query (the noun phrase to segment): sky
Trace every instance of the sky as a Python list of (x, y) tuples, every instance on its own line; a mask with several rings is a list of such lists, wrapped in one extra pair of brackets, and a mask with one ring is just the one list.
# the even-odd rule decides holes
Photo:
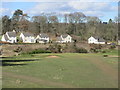
[(3, 17), (5, 15), (12, 16), (12, 14), (13, 14), (15, 10), (19, 9), (23, 10), (23, 12), (28, 14), (28, 16), (33, 17), (31, 16), (40, 15), (42, 12), (47, 13), (52, 12), (56, 12), (60, 14), (63, 14), (75, 12), (81, 12), (85, 14), (87, 16), (95, 16), (99, 17), (102, 21), (107, 22), (110, 18), (113, 19), (114, 19), (114, 17), (118, 16), (118, 1), (116, 0), (88, 0), (90, 1), (84, 0), (63, 0), (59, 1), (55, 0), (3, 0), (1, 4), (2, 4), (2, 7), (0, 7), (0, 14), (1, 12)]

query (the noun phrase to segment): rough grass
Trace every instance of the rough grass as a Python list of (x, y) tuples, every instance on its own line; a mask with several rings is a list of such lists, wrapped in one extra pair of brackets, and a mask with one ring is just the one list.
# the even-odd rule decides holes
[[(113, 72), (106, 72), (97, 65), (94, 63), (90, 61), (95, 60), (97, 60), (111, 68), (116, 71), (117, 71), (117, 66), (118, 62), (117, 58), (113, 58), (109, 57), (104, 58), (102, 54), (81, 54), (73, 53), (55, 54), (51, 53), (53, 54), (39, 54), (27, 55), (23, 55), (12, 58), (7, 58), (7, 60), (12, 59), (12, 60), (16, 60), (23, 59), (21, 60), (28, 59), (37, 59), (36, 61), (22, 62), (8, 62), (6, 63), (22, 64), (26, 64), (28, 65), (9, 66), (4, 66), (3, 68), (3, 72), (13, 73), (13, 75), (21, 75), (24, 77), (29, 76), (27, 77), (32, 77), (39, 80), (46, 81), (46, 85), (41, 83), (36, 83), (33, 79), (33, 83), (28, 80), (20, 79), (21, 80), (21, 84), (15, 83), (18, 78), (19, 81), (19, 78), (10, 77), (9, 75), (4, 75), (3, 78), (3, 88), (16, 88), (14, 87), (21, 88), (28, 88), (26, 87), (33, 88), (39, 88), (56, 87), (60, 87), (59, 85), (59, 82), (61, 86), (61, 82), (63, 84), (61, 87), (65, 87), (64, 86), (68, 87), (70, 86), (84, 88), (113, 88), (118, 87), (117, 82), (117, 81), (114, 77), (109, 74)], [(53, 55), (58, 57), (60, 58), (45, 58), (51, 55)], [(53, 83), (49, 85), (49, 83), (47, 83), (47, 81)], [(54, 85), (54, 83), (57, 83), (58, 86)], [(116, 52), (112, 52), (113, 55), (113, 53), (116, 54)], [(116, 63), (111, 63), (113, 61)], [(112, 53), (107, 53), (107, 54), (111, 54)], [(117, 78), (117, 72), (115, 75), (116, 75)]]

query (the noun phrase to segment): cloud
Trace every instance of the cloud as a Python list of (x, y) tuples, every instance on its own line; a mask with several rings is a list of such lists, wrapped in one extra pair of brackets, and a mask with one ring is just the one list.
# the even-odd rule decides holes
[[(118, 6), (113, 6), (112, 5), (111, 10), (116, 11), (118, 11)], [(120, 9), (119, 8), (119, 10), (120, 10)]]
[(62, 0), (58, 1), (54, 0), (2, 0), (2, 2), (68, 2), (70, 0)]
[[(2, 2), (69, 2), (70, 0), (2, 0)], [(72, 0), (73, 1), (86, 2), (118, 2), (120, 0)]]
[[(7, 16), (12, 16), (15, 11), (16, 10), (12, 10), (8, 8), (0, 8), (0, 16), (9, 15)], [(24, 14), (24, 11), (23, 12)]]
[(92, 16), (103, 17), (104, 15), (104, 13), (100, 11), (85, 11), (83, 12), (85, 15)]
[[(117, 11), (117, 6), (113, 6), (110, 2), (105, 3), (107, 2), (100, 2), (102, 3), (98, 2), (100, 3), (96, 2), (82, 2), (82, 0), (79, 1), (81, 2), (77, 1), (76, 2), (72, 0), (73, 1), (65, 2), (60, 2), (62, 3), (58, 2), (60, 3), (55, 2), (49, 3), (42, 3), (44, 2), (39, 3), (35, 6), (31, 8), (31, 9), (26, 12), (29, 14), (36, 15), (40, 15), (42, 13), (56, 12), (62, 14), (64, 14), (74, 12), (82, 12), (87, 16), (91, 15), (92, 16), (96, 16), (100, 17), (104, 16), (106, 12), (112, 12)], [(91, 1), (95, 1), (97, 0), (93, 0)]]
[(97, 11), (108, 11), (115, 10), (115, 7), (111, 6), (110, 3), (106, 2), (108, 3), (103, 2), (99, 3), (101, 2), (97, 3), (99, 2), (86, 2), (88, 3), (84, 2), (78, 2), (70, 1), (68, 4), (75, 9), (79, 10), (83, 10), (83, 11), (87, 10), (88, 12), (88, 10)]
[(0, 13), (3, 13), (9, 11), (9, 9), (7, 8), (0, 8)]
[(27, 13), (34, 14), (34, 15), (38, 15), (44, 12), (47, 13), (53, 12), (62, 13), (68, 13), (74, 11), (74, 9), (73, 9), (68, 5), (66, 4), (68, 3), (40, 3), (38, 4), (34, 7), (30, 9), (32, 10), (28, 10)]
[[(68, 14), (74, 12), (82, 12), (87, 16), (91, 16), (104, 17), (109, 17), (109, 15), (107, 16), (107, 13), (112, 12), (116, 12), (118, 11), (118, 7), (116, 3), (116, 6), (111, 3), (113, 2), (104, 2), (107, 1), (116, 1), (114, 0), (88, 0), (90, 1), (82, 0), (64, 0), (64, 1), (62, 0), (58, 2), (57, 0), (33, 0), (35, 1), (31, 0), (19, 0), (21, 3), (21, 1), (25, 2), (23, 1), (29, 2), (27, 1), (32, 2), (39, 2), (36, 5), (28, 9), (23, 10), (26, 11), (24, 12), (31, 16), (34, 15), (40, 15), (42, 13), (46, 13), (57, 12), (57, 14), (62, 14), (62, 15), (67, 13)], [(7, 12), (7, 8), (6, 10), (3, 10), (5, 14), (9, 13), (8, 15), (12, 14), (10, 15), (12, 15), (14, 11), (12, 10), (8, 10)], [(9, 2), (11, 1), (15, 1), (14, 2), (17, 0), (9, 0)], [(4, 0), (6, 1), (8, 0)], [(99, 1), (101, 2), (98, 2)]]
[(3, 15), (11, 12), (9, 8), (0, 8), (0, 16), (2, 16)]

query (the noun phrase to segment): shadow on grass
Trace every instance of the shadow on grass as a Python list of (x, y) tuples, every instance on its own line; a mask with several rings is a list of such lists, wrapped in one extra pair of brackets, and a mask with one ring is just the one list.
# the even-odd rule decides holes
[(0, 59), (9, 58), (15, 58), (13, 57), (0, 57)]
[(1, 67), (2, 66), (19, 66), (28, 65), (26, 64), (14, 64), (6, 63), (2, 63)]
[(29, 59), (25, 60), (0, 60), (0, 66), (19, 66), (17, 65), (21, 66), (26, 65), (28, 64), (13, 64), (10, 62), (26, 62), (33, 61), (37, 61), (39, 59)]

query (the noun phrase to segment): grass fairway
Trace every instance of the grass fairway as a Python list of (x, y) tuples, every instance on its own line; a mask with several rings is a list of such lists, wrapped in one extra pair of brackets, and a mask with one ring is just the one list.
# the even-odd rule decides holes
[(3, 69), (3, 88), (48, 88), (117, 88), (118, 86), (118, 71), (118, 59), (115, 57), (103, 57), (103, 55), (101, 54), (84, 54), (70, 53), (66, 53), (64, 54), (44, 54), (24, 55), (18, 56), (11, 58), (4, 58), (3, 61), (3, 65), (4, 65), (2, 69)]

